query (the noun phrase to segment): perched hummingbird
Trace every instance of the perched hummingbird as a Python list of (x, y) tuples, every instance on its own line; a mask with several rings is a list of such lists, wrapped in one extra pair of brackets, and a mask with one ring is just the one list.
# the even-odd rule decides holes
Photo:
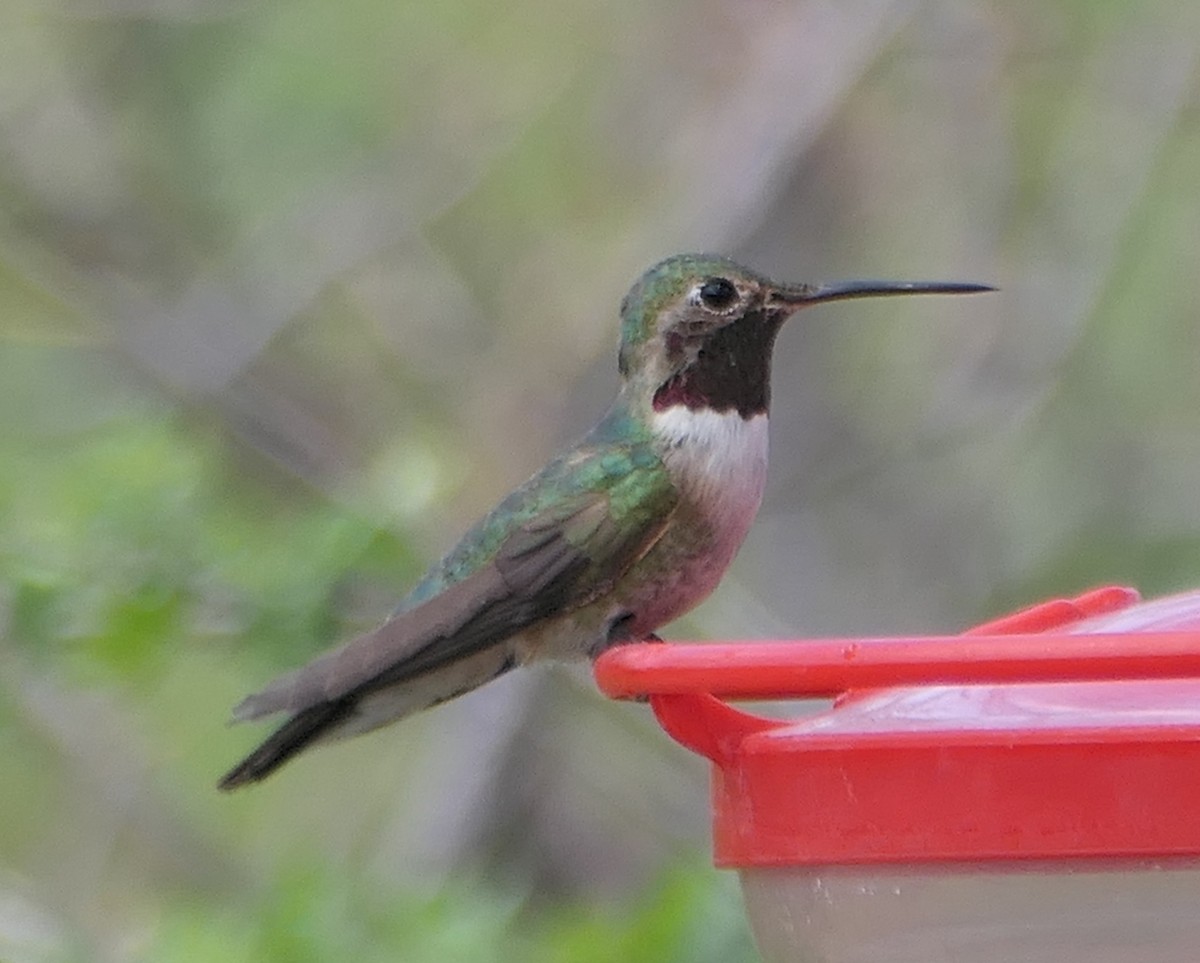
[(636, 283), (621, 304), (620, 389), (610, 410), (594, 429), (503, 500), (432, 568), (384, 624), (269, 684), (233, 710), (238, 721), (285, 712), (286, 721), (219, 782), (226, 791), (263, 778), (311, 743), (366, 731), (458, 696), (532, 660), (593, 658), (612, 645), (656, 640), (655, 630), (693, 608), (711, 593), (737, 552), (759, 508), (766, 478), (771, 355), (782, 323), (807, 305), (841, 299), (902, 294), (967, 293), (992, 289), (971, 283), (852, 281), (828, 284), (778, 284), (723, 257), (678, 254), (652, 267)]

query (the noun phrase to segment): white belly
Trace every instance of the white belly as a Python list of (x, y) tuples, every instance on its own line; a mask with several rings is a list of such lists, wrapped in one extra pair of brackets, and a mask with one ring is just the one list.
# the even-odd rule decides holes
[(744, 420), (736, 411), (718, 412), (705, 409), (693, 411), (679, 404), (653, 416), (652, 428), (665, 445), (664, 461), (687, 498), (710, 522), (718, 534), (740, 544), (759, 509), (765, 484), (768, 455), (768, 419), (765, 412)]
[(700, 538), (688, 531), (669, 533), (657, 547), (649, 566), (657, 570), (651, 582), (657, 586), (652, 598), (639, 599), (639, 628), (647, 632), (690, 610), (713, 591), (740, 547), (759, 509), (765, 484), (768, 452), (768, 419), (764, 413), (745, 420), (735, 412), (691, 411), (681, 405), (653, 415), (652, 427), (664, 444), (663, 458), (695, 519), (690, 521), (706, 530)]

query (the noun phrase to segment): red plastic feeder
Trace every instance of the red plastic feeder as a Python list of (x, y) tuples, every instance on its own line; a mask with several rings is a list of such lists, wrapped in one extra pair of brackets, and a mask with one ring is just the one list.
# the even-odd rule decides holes
[[(712, 760), (715, 862), (740, 870), (751, 925), (764, 957), (780, 963), (1116, 963), (1200, 960), (1200, 590), (1144, 603), (1132, 589), (1109, 587), (1069, 600), (1048, 602), (957, 636), (618, 647), (595, 664), (597, 683), (613, 698), (648, 695), (661, 726), (678, 742)], [(832, 709), (792, 720), (747, 714), (721, 700), (834, 697)]]

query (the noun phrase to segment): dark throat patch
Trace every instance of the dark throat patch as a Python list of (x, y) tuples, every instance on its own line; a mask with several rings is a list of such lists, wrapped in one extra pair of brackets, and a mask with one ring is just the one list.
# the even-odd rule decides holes
[(682, 404), (690, 410), (709, 409), (719, 412), (735, 410), (745, 419), (767, 411), (770, 399), (770, 372), (772, 349), (782, 320), (756, 310), (717, 330), (706, 338), (694, 362), (659, 387), (653, 399), (654, 410), (659, 411)]

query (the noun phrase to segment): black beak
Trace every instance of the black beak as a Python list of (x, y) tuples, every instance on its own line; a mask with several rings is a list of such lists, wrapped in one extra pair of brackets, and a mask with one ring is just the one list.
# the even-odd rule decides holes
[(915, 294), (968, 294), (995, 291), (994, 287), (982, 284), (963, 282), (899, 281), (859, 279), (821, 284), (803, 284), (782, 286), (774, 290), (768, 297), (768, 304), (775, 307), (794, 310), (810, 304), (846, 299)]

